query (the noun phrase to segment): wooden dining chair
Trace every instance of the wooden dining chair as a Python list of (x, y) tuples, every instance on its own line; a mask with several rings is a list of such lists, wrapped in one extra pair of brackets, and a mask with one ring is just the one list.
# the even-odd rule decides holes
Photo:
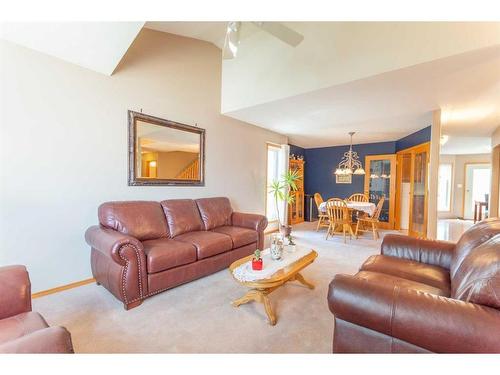
[(314, 199), (318, 210), (318, 224), (316, 230), (317, 231), (322, 227), (327, 227), (329, 226), (328, 219), (328, 215), (320, 211), (320, 204), (324, 202), (322, 197), (319, 193), (315, 193), (314, 195)]
[(342, 229), (344, 240), (344, 244), (346, 241), (346, 232), (348, 232), (351, 239), (354, 234), (352, 228), (352, 223), (346, 203), (344, 200), (337, 198), (333, 198), (328, 200), (326, 205), (327, 209), (329, 224), (326, 236), (326, 240), (331, 235), (332, 237), (335, 233), (335, 230), (338, 224)]
[[(372, 231), (375, 240), (379, 238), (378, 230), (379, 218), (383, 205), (385, 201), (384, 195), (379, 201), (374, 212), (372, 216), (358, 217), (355, 234), (356, 238), (357, 238), (359, 232)], [(366, 223), (368, 229), (364, 229), (363, 227)]]
[(368, 198), (365, 194), (359, 193), (354, 193), (356, 194), (352, 194), (349, 198), (345, 199), (349, 202), (369, 202)]

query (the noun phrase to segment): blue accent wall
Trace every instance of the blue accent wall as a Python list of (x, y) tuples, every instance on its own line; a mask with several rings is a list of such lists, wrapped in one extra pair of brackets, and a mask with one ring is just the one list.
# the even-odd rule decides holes
[(415, 146), (424, 143), (431, 141), (431, 126), (427, 127), (422, 129), (418, 131), (396, 141), (396, 152), (401, 150)]
[(305, 149), (299, 146), (294, 145), (290, 144), (289, 143), (290, 151), (290, 155), (294, 154), (294, 155), (298, 156), (299, 155), (304, 157), (305, 159)]
[[(364, 190), (364, 175), (352, 175), (352, 184), (336, 184), (334, 172), (344, 153), (348, 151), (349, 145), (305, 149), (294, 145), (290, 145), (290, 154), (303, 155), (305, 162), (305, 194), (312, 194), (319, 192), (325, 200), (332, 197), (345, 198), (349, 197), (352, 193), (362, 193)], [(370, 155), (393, 154), (399, 151), (422, 143), (429, 142), (431, 138), (431, 125), (396, 141), (353, 145), (353, 151), (357, 152), (360, 159), (365, 168), (365, 156)]]
[[(362, 193), (364, 190), (364, 175), (352, 175), (352, 184), (336, 184), (334, 172), (344, 153), (349, 150), (349, 146), (334, 146), (328, 147), (305, 149), (305, 194), (312, 194), (319, 192), (325, 200), (333, 197), (346, 198), (355, 193)], [(394, 154), (396, 151), (396, 142), (387, 142), (353, 145), (353, 151), (357, 152), (364, 167), (365, 165), (365, 155)]]

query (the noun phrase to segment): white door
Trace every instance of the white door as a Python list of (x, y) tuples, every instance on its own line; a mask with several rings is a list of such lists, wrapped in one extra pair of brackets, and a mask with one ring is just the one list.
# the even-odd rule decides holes
[(491, 168), (491, 164), (466, 164), (465, 173), (465, 186), (464, 209), (464, 219), (473, 219), (474, 215), (474, 201), (486, 201), (486, 197), (489, 196), (490, 190)]

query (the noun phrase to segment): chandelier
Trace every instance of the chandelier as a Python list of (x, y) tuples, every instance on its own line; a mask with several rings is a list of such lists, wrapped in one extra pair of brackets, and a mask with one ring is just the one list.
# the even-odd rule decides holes
[(359, 160), (358, 154), (352, 150), (352, 138), (355, 132), (349, 132), (350, 138), (350, 146), (349, 151), (344, 153), (343, 157), (334, 173), (336, 175), (352, 175), (350, 174), (359, 175), (364, 175), (365, 173), (364, 168), (363, 170), (362, 164)]

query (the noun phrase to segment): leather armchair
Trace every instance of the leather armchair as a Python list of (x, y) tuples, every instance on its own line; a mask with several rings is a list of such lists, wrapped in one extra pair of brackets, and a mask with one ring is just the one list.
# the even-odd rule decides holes
[(333, 353), (424, 353), (428, 352), (449, 353), (500, 353), (500, 219), (494, 218), (479, 223), (468, 230), (457, 243), (426, 240), (397, 235), (386, 235), (381, 246), (381, 254), (369, 258), (362, 266), (356, 275), (336, 275), (329, 287), (328, 298), (329, 307), (334, 316)]
[(0, 268), (0, 353), (74, 353), (70, 334), (64, 327), (49, 327), (41, 315), (31, 311), (31, 286), (28, 274), (24, 266), (9, 266)]

